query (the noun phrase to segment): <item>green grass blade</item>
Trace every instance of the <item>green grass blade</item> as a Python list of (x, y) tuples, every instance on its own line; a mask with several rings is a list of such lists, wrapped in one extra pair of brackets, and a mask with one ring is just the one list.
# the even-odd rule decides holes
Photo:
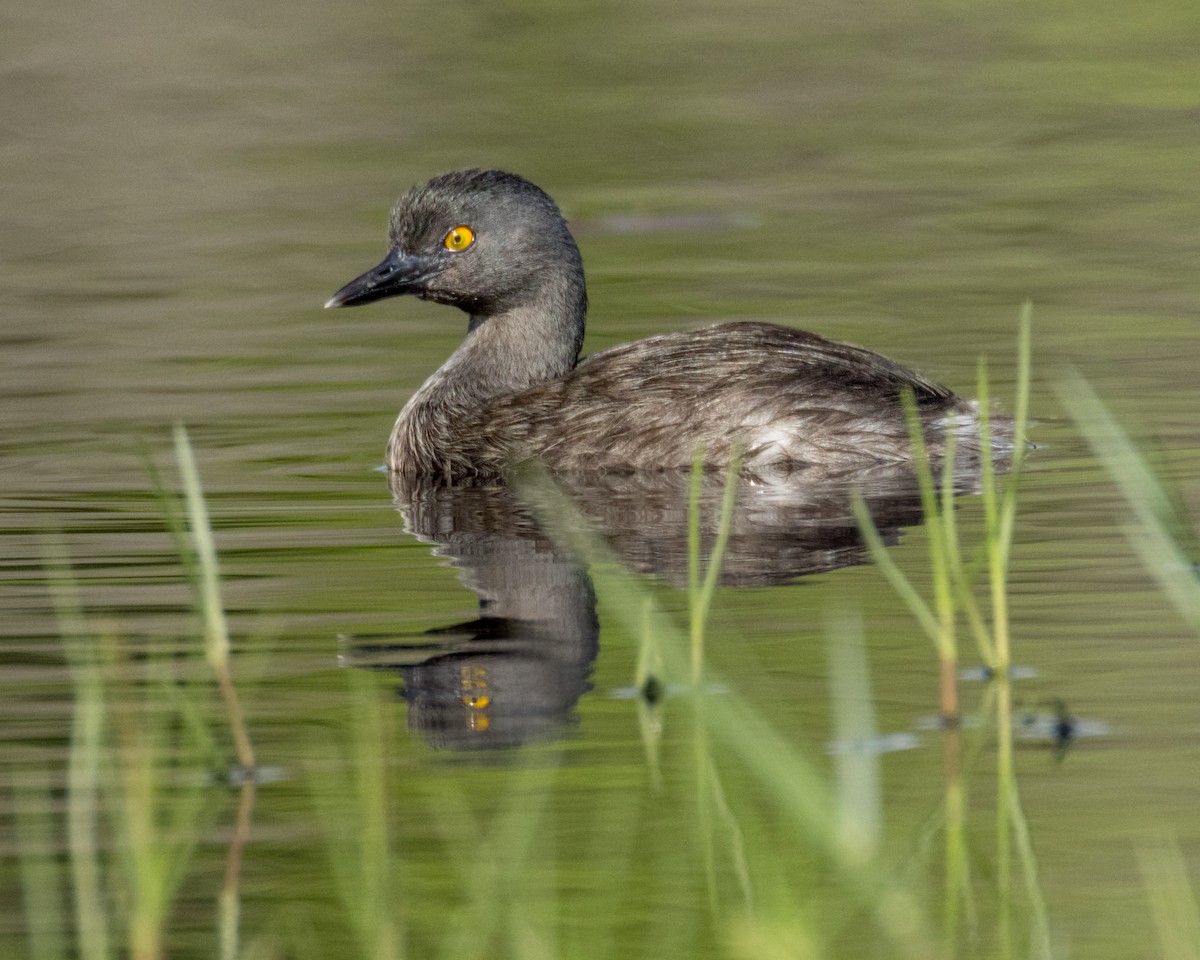
[(702, 582), (696, 588), (694, 583), (698, 580), (700, 511), (697, 472), (693, 468), (692, 497), (689, 507), (689, 529), (696, 532), (695, 537), (689, 536), (689, 582), (693, 587), (690, 595), (691, 681), (698, 687), (701, 682), (704, 657), (704, 638), (709, 613), (718, 582), (731, 530), (737, 491), (740, 457), (735, 456), (727, 468), (717, 534), (707, 562)]
[(49, 776), (45, 769), (38, 768), (25, 772), (14, 789), (13, 798), (16, 842), (30, 960), (62, 960), (67, 956), (66, 913), (62, 897), (60, 871), (56, 862), (57, 843), (52, 816), (53, 800)]
[(174, 433), (176, 456), (183, 483), (192, 542), (196, 557), (199, 576), (197, 600), (201, 610), (204, 627), (206, 657), (219, 683), (228, 719), (235, 741), (239, 763), (247, 770), (255, 766), (255, 757), (240, 702), (233, 684), (230, 659), (231, 647), (228, 628), (220, 593), (220, 573), (212, 529), (195, 459), (186, 430), (182, 424), (177, 424)]
[(1138, 859), (1151, 912), (1158, 934), (1164, 960), (1200, 960), (1200, 911), (1184, 858), (1176, 842), (1166, 839), (1152, 847), (1138, 850)]
[(67, 774), (67, 824), (74, 895), (77, 948), (81, 960), (106, 960), (111, 954), (104, 879), (99, 852), (99, 830), (102, 778), (109, 762), (104, 740), (108, 720), (103, 681), (93, 638), (88, 635), (77, 590), (62, 544), (53, 540), (44, 546), (52, 597), (72, 679), (74, 697)]
[(850, 502), (860, 531), (867, 544), (870, 557), (894, 589), (936, 648), (939, 642), (939, 627), (937, 619), (915, 588), (895, 563), (881, 539), (872, 517), (860, 492), (855, 491)]
[(186, 430), (182, 424), (177, 424), (174, 431), (175, 452), (183, 484), (192, 545), (198, 562), (199, 584), (198, 599), (203, 619), (206, 657), (214, 670), (229, 666), (230, 649), (228, 628), (220, 594), (220, 572), (210, 520), (193, 451)]
[(869, 670), (861, 614), (844, 612), (828, 618), (825, 632), (830, 678), (834, 739), (842, 748), (836, 753), (835, 766), (840, 843), (857, 862), (867, 862), (877, 854), (883, 831), (882, 799), (878, 753), (871, 748), (877, 733), (870, 687)]
[(1065, 377), (1059, 389), (1059, 397), (1094, 451), (1118, 485), (1132, 511), (1136, 522), (1128, 528), (1128, 534), (1146, 569), (1153, 575), (1168, 598), (1193, 630), (1200, 633), (1200, 581), (1174, 533), (1183, 526), (1168, 495), (1147, 461), (1083, 377), (1073, 372)]

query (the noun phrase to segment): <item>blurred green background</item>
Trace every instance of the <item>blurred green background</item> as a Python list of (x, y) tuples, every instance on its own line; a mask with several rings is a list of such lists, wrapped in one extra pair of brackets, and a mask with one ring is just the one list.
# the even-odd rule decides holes
[[(994, 396), (1010, 402), (1017, 309), (1035, 302), (1033, 417), (1040, 420), (1018, 523), (1012, 593), (1018, 659), (1039, 669), (1029, 703), (1057, 696), (1115, 731), (1053, 764), (1041, 750), (1021, 754), (1022, 782), (1060, 956), (1154, 956), (1155, 934), (1136, 851), (1147, 835), (1170, 831), (1197, 876), (1200, 666), (1194, 641), (1149, 581), (1123, 536), (1129, 511), (1060, 410), (1053, 388), (1063, 366), (1078, 367), (1140, 442), (1193, 518), (1200, 509), (1196, 376), (1200, 330), (1200, 7), (1192, 0), (979, 3), (924, 0), (697, 2), (181, 3), (53, 2), (0, 11), (0, 424), (0, 637), (8, 662), (0, 693), (10, 785), (36, 768), (61, 773), (72, 702), (41, 562), (40, 535), (61, 530), (97, 626), (122, 636), (130, 649), (193, 629), (187, 593), (138, 445), (161, 457), (173, 421), (188, 423), (210, 499), (235, 637), (242, 654), (274, 650), (249, 712), (264, 761), (301, 771), (318, 732), (338, 725), (349, 697), (335, 658), (339, 632), (417, 630), (471, 616), (476, 600), (426, 546), (405, 537), (377, 466), (395, 410), (462, 337), (461, 317), (415, 301), (325, 314), (326, 297), (383, 255), (387, 206), (409, 185), (443, 170), (474, 165), (513, 169), (548, 190), (572, 221), (590, 274), (589, 348), (730, 318), (781, 321), (873, 347), (970, 394), (978, 355), (990, 357)], [(608, 697), (632, 677), (633, 651), (603, 633), (593, 695), (579, 704), (579, 725), (548, 766), (567, 771), (530, 791), (552, 818), (532, 856), (565, 944), (594, 938), (595, 955), (660, 956), (667, 940), (699, 956), (738, 955), (710, 933), (708, 907), (676, 808), (651, 794), (630, 704)], [(936, 705), (934, 658), (874, 569), (828, 573), (800, 589), (720, 592), (714, 612), (713, 660), (776, 728), (820, 757), (828, 723), (825, 611), (862, 606), (880, 726), (907, 728)], [(462, 919), (462, 866), (487, 828), (443, 798), (509, 796), (508, 766), (460, 768), (394, 721), (402, 780), (427, 798), (394, 797), (415, 957)], [(340, 936), (309, 791), (294, 781), (260, 793), (257, 845), (248, 851), (244, 929), (266, 939), (304, 917), (316, 952)], [(940, 801), (939, 758), (930, 750), (884, 760), (887, 849), (903, 862)], [(183, 895), (176, 954), (205, 956), (222, 850), (205, 845)], [(8, 794), (0, 793), (5, 855), (2, 937), (7, 956), (25, 951)], [(629, 926), (595, 934), (597, 892), (626, 885)], [(667, 780), (686, 800), (687, 740), (668, 736)], [(856, 956), (868, 940), (849, 905), (830, 936)], [(915, 529), (894, 554), (920, 581), (923, 533)], [(734, 778), (729, 791), (756, 811), (755, 785)], [(962, 523), (978, 528), (978, 506), (966, 500)], [(810, 869), (799, 852), (778, 871)], [(822, 891), (818, 868), (798, 888)], [(765, 827), (764, 847), (788, 849)]]

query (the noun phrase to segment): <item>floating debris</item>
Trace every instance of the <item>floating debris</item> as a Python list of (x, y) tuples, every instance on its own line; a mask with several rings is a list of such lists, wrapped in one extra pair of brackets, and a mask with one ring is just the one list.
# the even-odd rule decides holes
[(281, 766), (263, 765), (248, 767), (238, 764), (224, 771), (220, 770), (212, 771), (210, 775), (210, 782), (214, 784), (232, 787), (239, 787), (251, 782), (260, 785), (269, 783), (282, 782), (290, 779), (291, 775), (287, 768)]
[[(1012, 724), (1017, 739), (1027, 744), (1053, 747), (1060, 759), (1071, 744), (1080, 739), (1110, 736), (1112, 727), (1104, 721), (1091, 719), (1082, 719), (1073, 715), (1063, 699), (1054, 699), (1040, 704), (1044, 709), (1026, 709), (1019, 712), (1013, 717)], [(948, 730), (945, 718), (938, 716), (926, 716), (917, 720), (917, 729), (923, 731)], [(965, 715), (958, 719), (957, 727), (965, 729), (977, 729), (991, 724), (991, 719), (973, 715)]]
[(917, 720), (916, 728), (921, 731), (945, 731), (951, 729), (978, 729), (984, 725), (983, 719), (978, 716), (965, 714), (954, 718), (950, 723), (943, 714), (923, 716)]
[(664, 688), (658, 679), (654, 675), (649, 675), (642, 686), (642, 696), (646, 703), (653, 706), (661, 700), (665, 692)]
[(916, 734), (905, 732), (882, 734), (871, 737), (831, 741), (827, 746), (827, 752), (831, 755), (841, 756), (854, 755), (867, 755), (872, 756), (915, 749), (921, 745), (921, 740)]
[[(671, 697), (688, 694), (694, 690), (690, 684), (664, 684), (652, 675), (641, 687), (628, 686), (613, 689), (609, 695), (610, 699), (624, 700), (643, 699), (652, 704)], [(704, 686), (702, 691), (705, 696), (729, 694), (729, 689), (725, 684), (714, 683)]]
[(1020, 717), (1013, 721), (1018, 738), (1025, 742), (1052, 746), (1060, 756), (1078, 739), (1111, 736), (1111, 726), (1104, 721), (1079, 718), (1071, 714), (1064, 700), (1056, 699), (1045, 704), (1051, 709), (1040, 711), (1023, 711)]
[[(964, 681), (989, 682), (995, 679), (995, 670), (985, 665), (972, 668), (966, 668), (960, 671), (959, 678)], [(1039, 674), (1035, 667), (1012, 665), (1009, 669), (1009, 680), (1023, 680), (1037, 678)]]

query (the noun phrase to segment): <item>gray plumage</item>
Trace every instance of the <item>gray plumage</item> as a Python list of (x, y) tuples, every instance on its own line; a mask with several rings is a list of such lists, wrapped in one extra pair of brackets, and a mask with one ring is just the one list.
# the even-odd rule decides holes
[[(909, 459), (909, 442), (899, 396), (912, 389), (933, 457), (940, 456), (946, 428), (953, 429), (963, 451), (979, 448), (975, 406), (880, 354), (798, 330), (764, 323), (728, 323), (693, 332), (657, 336), (621, 345), (578, 361), (588, 305), (579, 250), (551, 198), (525, 179), (498, 171), (470, 170), (443, 175), (410, 190), (391, 213), (389, 257), (338, 292), (327, 306), (354, 305), (404, 293), (459, 307), (470, 316), (465, 340), (403, 407), (387, 447), (387, 468), (400, 474), (457, 481), (500, 476), (512, 462), (538, 456), (552, 471), (634, 471), (688, 467), (700, 447), (709, 466), (723, 466), (740, 451), (747, 476), (770, 478), (813, 466), (827, 474)], [(447, 249), (450, 231), (469, 226), (474, 241), (459, 251)]]

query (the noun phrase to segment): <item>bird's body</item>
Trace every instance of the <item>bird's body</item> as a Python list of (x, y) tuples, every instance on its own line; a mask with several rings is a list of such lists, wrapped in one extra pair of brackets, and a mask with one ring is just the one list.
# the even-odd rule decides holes
[(512, 462), (537, 457), (553, 471), (637, 471), (688, 467), (700, 449), (707, 465), (722, 466), (740, 455), (745, 474), (767, 477), (813, 466), (836, 472), (909, 459), (909, 437), (900, 397), (910, 389), (933, 456), (939, 456), (947, 428), (978, 446), (974, 405), (877, 353), (801, 331), (765, 323), (732, 323), (625, 343), (578, 361), (587, 308), (581, 257), (551, 198), (522, 178), (496, 171), (466, 171), (442, 176), (410, 191), (392, 213), (390, 254), (381, 265), (340, 290), (328, 306), (352, 305), (404, 293), (458, 306), (471, 316), (465, 341), (410, 399), (398, 417), (387, 448), (387, 468), (403, 475), (458, 481), (501, 476)]

